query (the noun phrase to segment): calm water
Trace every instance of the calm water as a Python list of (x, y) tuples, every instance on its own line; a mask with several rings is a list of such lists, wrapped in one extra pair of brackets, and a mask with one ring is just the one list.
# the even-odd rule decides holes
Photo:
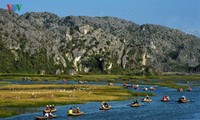
[[(149, 91), (157, 94), (156, 96), (152, 97), (153, 101), (153, 102), (149, 103), (145, 103), (139, 102), (143, 105), (140, 107), (136, 108), (128, 106), (126, 106), (132, 102), (131, 100), (127, 101), (120, 101), (110, 102), (110, 104), (113, 108), (113, 109), (106, 111), (101, 111), (100, 112), (99, 107), (101, 103), (97, 102), (95, 102), (78, 105), (82, 111), (86, 113), (85, 114), (81, 116), (72, 117), (68, 117), (66, 113), (69, 108), (77, 106), (77, 105), (59, 106), (57, 106), (57, 111), (55, 114), (59, 116), (58, 118), (55, 118), (55, 120), (200, 120), (200, 87), (195, 87), (192, 92), (187, 92), (185, 91), (180, 93), (176, 90), (163, 87), (156, 87), (156, 91)], [(37, 113), (24, 114), (8, 118), (0, 119), (1, 120), (33, 120), (35, 116), (41, 116), (42, 112), (35, 112)], [(176, 102), (181, 95), (185, 95), (188, 99), (192, 100), (191, 102), (182, 104)], [(160, 101), (160, 100), (163, 95), (169, 95), (172, 101), (164, 103)], [(141, 85), (140, 89), (144, 87), (142, 86)], [(139, 101), (142, 98), (138, 98)], [(42, 111), (43, 107), (41, 110)]]

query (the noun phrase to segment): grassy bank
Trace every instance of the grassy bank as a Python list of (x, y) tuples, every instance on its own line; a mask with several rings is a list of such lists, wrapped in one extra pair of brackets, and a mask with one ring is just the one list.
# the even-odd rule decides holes
[(118, 75), (83, 75), (79, 76), (74, 76), (75, 79), (86, 80), (98, 80), (113, 79), (125, 79), (123, 80), (130, 79), (134, 79), (147, 80), (151, 79), (158, 80), (200, 80), (200, 75), (188, 75), (182, 76), (184, 75), (180, 76), (182, 75), (166, 75), (150, 76), (134, 76)]
[(0, 88), (0, 102), (1, 100), (0, 109), (0, 117), (5, 117), (15, 115), (20, 113), (10, 110), (9, 111), (5, 109), (5, 110), (2, 108), (10, 108), (8, 107), (15, 108), (29, 108), (42, 107), (48, 104), (62, 105), (73, 104), (85, 103), (89, 101), (111, 101), (120, 100), (133, 99), (134, 96), (143, 96), (147, 94), (152, 95), (153, 94), (143, 93), (134, 93), (127, 89), (117, 86), (103, 86), (97, 85), (93, 86), (89, 85), (57, 85), (51, 84), (45, 85), (39, 84), (35, 85), (5, 85)]
[(114, 80), (118, 79), (127, 80), (131, 79), (148, 80), (154, 79), (155, 80), (190, 80), (188, 81), (196, 80), (200, 80), (200, 75), (167, 75), (149, 76), (135, 76), (117, 75), (84, 75), (78, 75), (74, 76), (64, 75), (47, 75), (29, 74), (4, 74), (0, 73), (0, 80), (4, 79), (4, 80), (8, 79), (21, 80), (25, 78), (29, 78), (33, 80), (55, 80), (59, 79), (72, 80), (70, 79), (77, 80), (84, 80), (91, 81), (108, 80)]

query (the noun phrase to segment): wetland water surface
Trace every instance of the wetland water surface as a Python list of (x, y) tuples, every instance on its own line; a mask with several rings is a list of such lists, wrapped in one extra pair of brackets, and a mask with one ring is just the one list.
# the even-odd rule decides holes
[[(126, 106), (132, 102), (131, 100), (123, 101), (119, 101), (109, 102), (113, 109), (107, 111), (103, 111), (99, 110), (99, 108), (101, 104), (100, 102), (91, 102), (84, 104), (77, 105), (57, 106), (57, 112), (54, 114), (59, 116), (60, 117), (54, 119), (57, 120), (135, 120), (133, 119), (141, 120), (145, 119), (146, 120), (175, 120), (179, 119), (184, 120), (200, 120), (200, 96), (199, 91), (200, 93), (200, 87), (195, 87), (192, 92), (179, 92), (178, 93), (176, 89), (171, 89), (163, 87), (156, 87), (156, 91), (149, 91), (156, 94), (156, 96), (152, 97), (151, 97), (153, 101), (149, 103), (144, 103), (140, 102), (141, 106), (137, 108)], [(41, 108), (41, 112), (37, 112), (33, 113), (19, 115), (12, 117), (0, 119), (1, 120), (32, 120), (37, 116), (42, 116), (42, 109), (44, 108)], [(74, 106), (79, 106), (79, 107), (85, 114), (81, 116), (72, 117), (68, 117), (66, 113), (67, 113), (67, 110), (71, 107), (76, 107)], [(178, 98), (183, 95), (185, 96), (189, 99), (193, 101), (186, 103), (177, 103)], [(168, 102), (164, 102), (166, 103), (160, 101), (162, 96), (164, 96), (165, 95), (169, 95), (172, 101)], [(142, 98), (138, 98), (139, 102)], [(144, 87), (142, 86), (141, 85), (140, 89)]]

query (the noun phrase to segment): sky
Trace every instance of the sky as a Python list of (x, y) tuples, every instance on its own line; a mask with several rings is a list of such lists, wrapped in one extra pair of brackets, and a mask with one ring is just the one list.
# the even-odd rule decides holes
[(0, 0), (0, 8), (7, 9), (7, 4), (22, 4), (21, 10), (16, 12), (21, 15), (27, 12), (50, 12), (56, 14), (61, 17), (72, 15), (77, 16), (111, 16), (120, 18), (135, 22), (140, 25), (149, 23), (150, 24), (157, 24), (173, 28), (182, 30), (189, 33), (193, 33), (195, 32), (200, 35), (200, 0)]

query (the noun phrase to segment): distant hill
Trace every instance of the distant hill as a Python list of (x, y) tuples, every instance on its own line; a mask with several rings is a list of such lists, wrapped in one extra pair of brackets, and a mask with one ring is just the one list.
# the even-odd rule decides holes
[(97, 74), (102, 73), (115, 74), (144, 75), (149, 75), (166, 72), (200, 72), (200, 38), (175, 29), (171, 29), (163, 26), (149, 24), (139, 25), (133, 22), (113, 17), (98, 17), (76, 16), (58, 17), (57, 15), (45, 12), (31, 12), (20, 16), (13, 12), (9, 12), (0, 8), (0, 72), (5, 73), (27, 73), (50, 74), (57, 74), (68, 73), (72, 74), (77, 73), (93, 73)]

